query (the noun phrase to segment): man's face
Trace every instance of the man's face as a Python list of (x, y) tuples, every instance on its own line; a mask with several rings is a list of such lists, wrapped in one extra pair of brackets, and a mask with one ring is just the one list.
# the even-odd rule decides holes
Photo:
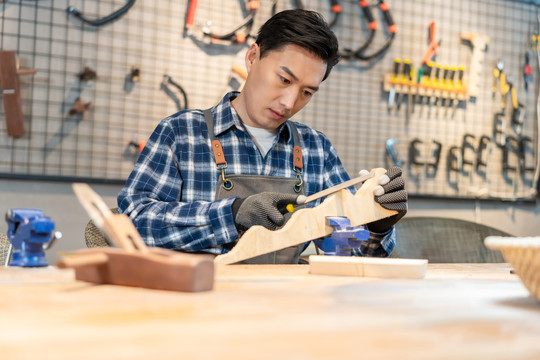
[(242, 92), (244, 97), (243, 104), (235, 108), (244, 123), (250, 126), (272, 130), (277, 128), (300, 110), (307, 104), (318, 89), (327, 69), (326, 63), (321, 59), (304, 48), (290, 44), (279, 50), (270, 51), (261, 59), (258, 45), (253, 44), (246, 54), (246, 64), (248, 76)]

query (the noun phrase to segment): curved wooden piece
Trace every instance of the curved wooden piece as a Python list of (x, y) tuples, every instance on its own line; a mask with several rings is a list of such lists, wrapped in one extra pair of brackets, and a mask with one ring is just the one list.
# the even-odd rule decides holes
[(330, 235), (334, 229), (326, 224), (326, 216), (346, 216), (351, 222), (351, 226), (358, 226), (397, 214), (397, 211), (386, 210), (374, 201), (373, 189), (377, 186), (379, 177), (386, 173), (386, 169), (378, 168), (371, 171), (375, 176), (366, 181), (354, 196), (349, 190), (344, 189), (330, 195), (318, 206), (295, 211), (283, 228), (273, 231), (267, 229), (261, 226), (255, 226), (249, 229), (239, 240), (233, 249), (228, 253), (218, 256), (214, 260), (215, 264), (223, 265), (230, 264), (264, 254), (268, 253)]

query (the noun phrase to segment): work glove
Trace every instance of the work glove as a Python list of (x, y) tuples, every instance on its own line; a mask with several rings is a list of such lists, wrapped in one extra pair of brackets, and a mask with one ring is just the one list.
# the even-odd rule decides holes
[(385, 209), (398, 211), (398, 213), (387, 218), (382, 219), (366, 224), (369, 231), (377, 233), (385, 233), (407, 213), (408, 204), (407, 203), (408, 196), (406, 191), (404, 188), (405, 183), (402, 177), (402, 169), (399, 167), (393, 167), (387, 170), (387, 174), (380, 176), (379, 181), (379, 185), (374, 188), (374, 195), (375, 201), (381, 205)]
[(239, 235), (254, 225), (260, 225), (270, 230), (275, 230), (285, 224), (285, 214), (287, 213), (286, 206), (290, 204), (296, 205), (299, 195), (270, 192), (264, 192), (258, 194), (252, 195), (246, 198), (240, 198), (235, 200), (232, 206), (232, 210), (233, 216)]

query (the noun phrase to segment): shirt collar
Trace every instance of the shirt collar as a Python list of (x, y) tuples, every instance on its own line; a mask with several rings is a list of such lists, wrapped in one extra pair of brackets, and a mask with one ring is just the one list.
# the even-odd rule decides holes
[[(246, 130), (231, 102), (233, 100), (240, 94), (238, 91), (233, 91), (226, 94), (217, 105), (215, 105), (212, 112), (218, 116), (214, 116), (214, 133), (216, 137), (233, 128), (236, 128), (242, 131), (246, 131)], [(280, 128), (278, 131), (278, 136), (287, 136), (286, 141), (292, 138), (288, 119)], [(287, 129), (285, 133), (283, 128)]]

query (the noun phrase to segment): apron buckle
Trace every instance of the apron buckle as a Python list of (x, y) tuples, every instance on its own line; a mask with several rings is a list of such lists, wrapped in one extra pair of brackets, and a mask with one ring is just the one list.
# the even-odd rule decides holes
[(221, 172), (221, 176), (223, 181), (222, 187), (226, 190), (229, 191), (234, 187), (234, 183), (230, 180), (225, 177), (225, 168), (227, 168), (227, 163), (226, 162), (220, 166), (221, 165), (217, 165), (218, 171), (220, 168)]
[(298, 181), (294, 186), (294, 190), (297, 194), (298, 193), (302, 192), (303, 183), (302, 174), (302, 170), (295, 167), (294, 170), (296, 173), (296, 178)]

